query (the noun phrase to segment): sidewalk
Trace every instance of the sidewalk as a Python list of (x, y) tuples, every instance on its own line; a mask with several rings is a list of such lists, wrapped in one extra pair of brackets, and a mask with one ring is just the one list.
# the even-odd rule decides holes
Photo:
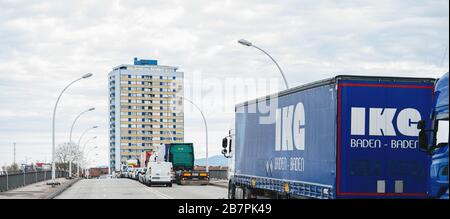
[(221, 187), (226, 188), (228, 188), (228, 180), (222, 180), (210, 179), (209, 185)]
[(47, 185), (47, 182), (51, 182), (51, 180), (39, 182), (15, 189), (3, 192), (0, 192), (0, 199), (52, 199), (66, 189), (78, 181), (80, 179), (73, 179), (69, 180), (64, 178), (59, 178), (56, 180), (62, 184), (54, 187), (50, 186), (52, 185)]

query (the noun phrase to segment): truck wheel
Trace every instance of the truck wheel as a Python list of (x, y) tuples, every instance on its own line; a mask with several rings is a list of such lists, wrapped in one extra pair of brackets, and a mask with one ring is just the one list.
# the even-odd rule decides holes
[(228, 189), (228, 199), (236, 199), (236, 189), (235, 185), (231, 182), (229, 182)]
[(167, 183), (167, 187), (172, 187), (172, 183), (169, 183), (168, 185)]
[(248, 188), (244, 188), (243, 191), (243, 198), (246, 199), (255, 199), (255, 197), (253, 195), (253, 190)]

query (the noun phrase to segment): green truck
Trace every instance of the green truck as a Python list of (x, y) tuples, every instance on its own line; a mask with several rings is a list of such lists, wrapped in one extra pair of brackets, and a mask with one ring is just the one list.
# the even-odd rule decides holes
[(192, 143), (171, 143), (165, 145), (165, 161), (172, 163), (175, 177), (175, 182), (180, 185), (193, 184), (207, 185), (209, 182), (209, 173), (203, 170), (194, 170), (194, 162), (195, 158), (194, 151), (194, 147)]

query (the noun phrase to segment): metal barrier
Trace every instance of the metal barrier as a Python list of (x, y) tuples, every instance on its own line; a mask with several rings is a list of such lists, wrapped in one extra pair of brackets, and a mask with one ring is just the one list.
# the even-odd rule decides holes
[[(16, 172), (12, 173), (2, 172), (0, 175), (0, 192), (1, 192), (13, 189), (31, 184), (51, 179), (51, 171), (34, 171), (32, 172)], [(64, 171), (56, 171), (56, 178), (66, 177), (68, 176), (68, 172)]]
[(228, 179), (228, 171), (227, 169), (217, 170), (211, 170), (210, 168), (209, 173), (210, 179)]

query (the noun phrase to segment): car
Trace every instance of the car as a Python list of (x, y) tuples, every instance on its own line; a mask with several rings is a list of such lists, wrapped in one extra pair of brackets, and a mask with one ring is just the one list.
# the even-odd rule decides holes
[(148, 162), (147, 169), (143, 179), (144, 183), (145, 184), (149, 186), (154, 185), (165, 185), (168, 187), (172, 187), (172, 163), (170, 162), (164, 162), (157, 161), (153, 162)]
[(138, 181), (142, 183), (144, 183), (144, 179), (146, 171), (146, 170), (144, 167), (138, 174)]
[(134, 167), (128, 167), (128, 168), (125, 174), (126, 178), (132, 178), (132, 174), (134, 170)]
[(145, 168), (135, 168), (132, 174), (132, 177), (131, 178), (135, 180), (139, 180), (139, 176), (144, 169)]

